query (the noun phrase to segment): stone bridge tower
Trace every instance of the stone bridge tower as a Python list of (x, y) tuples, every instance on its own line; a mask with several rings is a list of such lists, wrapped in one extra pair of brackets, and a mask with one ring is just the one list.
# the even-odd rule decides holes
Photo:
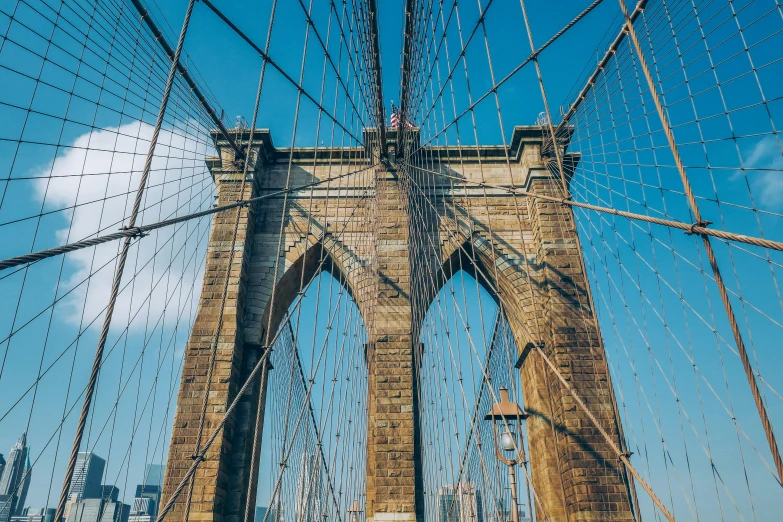
[[(368, 332), (368, 383), (367, 520), (381, 522), (424, 521), (415, 354), (427, 300), (460, 267), (471, 273), (521, 321), (509, 320), (518, 347), (529, 438), (531, 472), (541, 511), (552, 521), (633, 520), (628, 483), (621, 463), (535, 353), (525, 358), (522, 349), (534, 337), (614, 438), (620, 437), (605, 360), (586, 295), (586, 278), (582, 270), (572, 212), (561, 205), (476, 185), (479, 181), (557, 197), (556, 181), (541, 162), (542, 128), (516, 127), (507, 157), (504, 147), (423, 148), (416, 169), (407, 180), (392, 168), (357, 162), (360, 150), (344, 149), (284, 149), (275, 148), (268, 130), (254, 130), (255, 158), (252, 176), (243, 186), (242, 173), (234, 165), (231, 149), (216, 136), (220, 157), (208, 159), (221, 205), (284, 188), (291, 161), (291, 188), (353, 170), (365, 170), (336, 182), (262, 200), (250, 208), (215, 215), (198, 315), (188, 344), (171, 443), (163, 496), (164, 503), (192, 463), (211, 350), (227, 270), (230, 282), (209, 396), (204, 440), (221, 418), (295, 297), (301, 281), (307, 282), (326, 269), (347, 287), (363, 316)], [(257, 412), (263, 421), (265, 391), (257, 382), (225, 427), (196, 473), (189, 518), (196, 521), (243, 522), (247, 499), (256, 499), (256, 471), (250, 469)], [(229, 262), (236, 212), (240, 212), (240, 227), (230, 267)], [(175, 521), (184, 519), (184, 501), (169, 514)], [(250, 130), (238, 130), (236, 141), (248, 143)], [(367, 169), (374, 178), (374, 187), (366, 187)]]

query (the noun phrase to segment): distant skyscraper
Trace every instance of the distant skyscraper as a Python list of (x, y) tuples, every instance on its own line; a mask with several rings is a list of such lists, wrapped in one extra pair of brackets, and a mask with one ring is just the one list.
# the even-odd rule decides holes
[(323, 502), (323, 490), (321, 476), (321, 463), (319, 454), (310, 454), (306, 453), (302, 455), (300, 476), (297, 484), (296, 509), (297, 522), (323, 522), (322, 516)]
[(478, 491), (474, 484), (467, 482), (462, 482), (457, 484), (449, 485), (440, 488), (438, 495), (439, 522), (484, 522), (483, 505), (480, 491)]
[(11, 503), (12, 497), (8, 495), (0, 495), (0, 522), (6, 522), (10, 521), (11, 517)]
[(136, 487), (134, 502), (130, 515), (129, 522), (146, 522), (155, 520), (160, 503), (162, 487), (157, 485), (141, 484)]
[(143, 484), (148, 485), (158, 486), (162, 488), (165, 474), (165, 467), (157, 464), (147, 464), (145, 471), (144, 479)]
[(101, 498), (101, 481), (103, 476), (105, 465), (105, 460), (90, 452), (80, 452), (78, 455), (74, 472), (69, 491), (69, 497), (79, 500), (89, 498)]
[(133, 504), (130, 510), (130, 514), (128, 522), (153, 522), (156, 516), (154, 503), (151, 498), (139, 497), (137, 496), (134, 500)]
[(26, 431), (11, 449), (6, 464), (0, 477), (0, 522), (8, 522), (12, 516), (21, 515), (30, 483), (31, 475), (29, 456), (29, 450), (27, 446)]
[(128, 522), (130, 506), (116, 501), (106, 500), (99, 498), (86, 498), (76, 502), (71, 510), (68, 522)]
[[(512, 522), (513, 519), (510, 506), (506, 505), (501, 498), (497, 503), (496, 508), (492, 510), (492, 505), (489, 506), (489, 510), (486, 514), (486, 522)], [(531, 522), (530, 514), (524, 505), (519, 505), (519, 522)]]
[[(266, 507), (259, 507), (258, 505), (255, 509), (255, 515), (254, 522), (264, 522), (264, 518), (266, 514), (268, 508)], [(274, 522), (272, 521), (266, 521), (269, 522)]]
[(279, 494), (276, 499), (271, 502), (268, 508), (268, 514), (265, 514), (267, 521), (265, 522), (285, 522), (285, 511), (280, 499)]
[(100, 492), (98, 498), (109, 501), (117, 501), (119, 496), (119, 490), (116, 486), (112, 485), (100, 485)]
[(11, 518), (11, 522), (53, 522), (55, 512), (55, 508), (38, 508), (28, 507), (23, 509), (22, 514)]

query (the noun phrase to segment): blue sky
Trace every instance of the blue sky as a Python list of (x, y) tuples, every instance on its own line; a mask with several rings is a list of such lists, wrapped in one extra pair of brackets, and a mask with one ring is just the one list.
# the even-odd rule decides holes
[[(744, 473), (746, 469), (758, 520), (771, 520), (779, 490), (755, 452), (770, 460), (726, 322), (697, 238), (577, 211), (588, 270), (631, 444), (636, 446), (635, 462), (651, 477), (656, 491), (673, 489), (667, 498), (685, 518), (692, 515), (686, 499), (698, 499), (701, 517), (754, 517)], [(2, 258), (58, 244), (102, 230), (112, 230), (127, 211), (136, 176), (120, 172), (139, 169), (156, 108), (154, 102), (123, 120), (40, 86), (14, 72), (35, 75), (38, 64), (7, 39), (1, 48), (0, 169), (4, 177), (38, 177), (74, 171), (113, 171), (112, 182), (90, 180), (86, 192), (65, 181), (18, 180), (4, 184), (0, 215), (0, 254)], [(688, 97), (677, 84), (668, 93), (678, 141), (697, 141), (682, 150), (706, 217), (729, 230), (779, 239), (783, 197), (779, 129), (781, 114), (780, 67), (772, 63), (779, 54), (779, 19), (771, 2), (753, 3), (737, 2), (737, 17), (719, 11), (714, 17), (747, 26), (744, 43), (729, 23), (707, 28), (720, 80), (731, 117), (720, 117), (724, 106), (701, 69), (704, 56), (687, 55), (694, 90), (706, 89), (695, 103), (704, 139), (717, 139), (702, 148), (687, 105), (673, 102)], [(0, 417), (0, 452), (6, 453), (29, 421), (32, 455), (39, 455), (28, 505), (54, 505), (75, 420), (72, 413), (60, 435), (54, 431), (65, 409), (80, 405), (78, 394), (85, 381), (96, 340), (96, 328), (81, 324), (99, 316), (108, 290), (117, 245), (108, 245), (83, 256), (49, 260), (0, 280), (0, 292), (13, 298), (0, 300), (0, 336), (32, 319), (32, 323), (2, 345), (4, 364), (0, 379)], [(195, 309), (208, 222), (203, 220), (176, 230), (160, 232), (131, 251), (132, 266), (148, 302), (121, 299), (109, 357), (103, 372), (89, 438), (98, 453), (110, 459), (106, 482), (116, 482), (127, 493), (141, 477), (145, 462), (161, 462), (170, 427), (169, 393), (176, 387), (182, 350)], [(657, 153), (659, 164), (670, 162), (660, 132), (645, 142), (646, 124), (659, 128), (649, 96), (631, 111), (634, 157), (596, 147), (596, 141), (617, 142), (620, 125), (595, 131), (596, 119), (588, 110), (576, 116), (574, 145), (584, 156), (572, 189), (578, 199), (691, 221), (676, 172), (668, 168), (633, 168)], [(779, 426), (782, 415), (779, 339), (783, 313), (777, 282), (779, 255), (717, 243), (715, 247), (756, 365), (767, 383), (762, 385), (772, 418)], [(250, 119), (261, 60), (200, 3), (196, 5), (186, 45), (187, 65), (204, 83), (231, 123), (238, 114)], [(211, 205), (211, 179), (198, 158), (211, 152), (203, 127), (181, 116), (190, 143), (163, 133), (159, 167), (147, 197), (152, 204), (142, 223)], [(600, 55), (597, 49), (613, 38), (619, 26), (617, 3), (604, 2), (540, 57), (552, 112), (568, 105)], [(518, 1), (494, 0), (486, 21), (496, 79), (504, 76), (530, 53)], [(268, 69), (257, 126), (270, 129), (277, 147), (291, 146), (296, 90), (277, 73)], [(384, 97), (388, 111), (392, 99), (399, 104), (403, 0), (379, 1)], [(294, 78), (298, 77), (303, 53), (304, 18), (298, 2), (280, 2), (269, 55)], [(528, 66), (499, 90), (507, 140), (514, 125), (532, 125), (543, 106), (533, 68)], [(528, 1), (535, 44), (540, 45), (579, 12), (588, 2)], [(264, 45), (271, 1), (215, 2), (254, 42)], [(33, 19), (27, 4), (3, 0), (0, 33), (35, 48), (44, 44), (19, 27)], [(473, 99), (492, 87), (482, 38), (466, 51)], [(492, 96), (475, 109), (480, 144), (499, 144), (502, 137)], [(171, 0), (149, 5), (173, 44), (184, 14), (186, 0)], [(311, 38), (303, 85), (316, 97), (320, 91), (323, 54)], [(305, 100), (294, 145), (313, 146), (317, 111)], [(50, 119), (15, 108), (30, 104), (41, 112), (67, 111), (70, 120), (96, 125), (95, 133), (71, 122), (58, 131)], [(611, 106), (614, 112), (601, 118), (618, 118), (631, 103), (599, 93), (585, 107)], [(676, 84), (677, 61), (663, 58), (673, 44), (658, 41), (665, 85)], [(459, 113), (468, 105), (464, 73), (458, 66), (453, 80)], [(74, 213), (58, 212), (16, 223), (11, 221), (72, 204), (95, 200)], [(78, 152), (78, 144), (126, 152), (122, 159)], [(326, 2), (314, 2), (313, 18), (323, 35), (329, 14)], [(476, 3), (459, 4), (466, 29), (477, 17)], [(479, 291), (467, 290), (465, 316), (475, 316)], [(470, 117), (458, 124), (463, 143), (474, 142)], [(56, 363), (37, 388), (26, 391), (40, 370)], [(51, 315), (46, 308), (58, 294), (73, 288)], [(87, 290), (78, 282), (106, 262)], [(460, 48), (457, 33), (448, 36), (452, 61)], [(32, 143), (48, 140), (77, 147), (66, 150)], [(422, 123), (431, 134), (444, 122), (439, 117)], [(334, 96), (335, 78), (327, 73), (326, 100)], [(65, 74), (43, 69), (50, 82), (65, 81)], [(708, 447), (721, 479), (715, 478), (703, 448)], [(329, 108), (340, 114), (347, 102), (341, 97)], [(674, 13), (687, 12), (682, 2), (669, 2)], [(485, 314), (483, 329), (491, 329), (492, 314)], [(178, 147), (197, 151), (176, 158)], [(750, 53), (754, 68), (738, 60)], [(313, 342), (298, 340), (305, 353)], [(463, 329), (460, 347), (469, 346)], [(455, 144), (456, 128), (446, 135)], [(109, 398), (123, 395), (116, 407)]]

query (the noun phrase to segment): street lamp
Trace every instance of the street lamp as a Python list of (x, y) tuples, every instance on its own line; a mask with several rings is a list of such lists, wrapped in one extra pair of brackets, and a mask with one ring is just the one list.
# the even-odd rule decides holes
[[(530, 416), (517, 404), (510, 401), (507, 387), (501, 387), (499, 391), (501, 400), (493, 405), (489, 412), (485, 415), (484, 420), (492, 421), (493, 427), (493, 435), (497, 459), (508, 466), (512, 501), (512, 522), (519, 522), (519, 514), (514, 467), (518, 464), (525, 461), (525, 456), (521, 430), (521, 421)], [(519, 436), (515, 433), (515, 429), (519, 429)]]
[(348, 511), (349, 518), (349, 522), (360, 522), (362, 510), (359, 504), (358, 499), (354, 499), (353, 503)]

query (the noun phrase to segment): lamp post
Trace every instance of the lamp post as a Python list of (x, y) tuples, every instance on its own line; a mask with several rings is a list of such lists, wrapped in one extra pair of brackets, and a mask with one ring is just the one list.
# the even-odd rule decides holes
[[(484, 420), (492, 421), (496, 455), (501, 462), (508, 466), (512, 501), (512, 522), (519, 522), (519, 512), (516, 489), (515, 468), (517, 464), (525, 462), (525, 455), (521, 431), (521, 421), (530, 416), (517, 404), (510, 401), (507, 387), (501, 387), (499, 391), (501, 401), (493, 404), (489, 412), (485, 415)], [(520, 433), (518, 439), (514, 429), (519, 429)]]

